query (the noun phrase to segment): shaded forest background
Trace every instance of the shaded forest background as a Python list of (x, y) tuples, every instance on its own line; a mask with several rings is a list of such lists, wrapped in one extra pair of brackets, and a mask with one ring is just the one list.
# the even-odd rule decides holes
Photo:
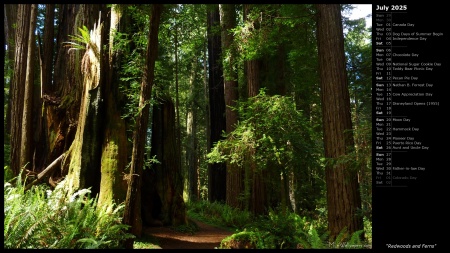
[(198, 201), (219, 202), (254, 215), (267, 215), (274, 210), (325, 220), (332, 238), (338, 236), (344, 228), (350, 233), (365, 229), (363, 223), (371, 223), (372, 203), (371, 143), (372, 123), (372, 63), (371, 28), (367, 29), (364, 19), (350, 20), (340, 14), (351, 10), (351, 5), (265, 4), (154, 4), (150, 5), (116, 4), (24, 4), (14, 5), (6, 4), (4, 20), (5, 43), (4, 88), (4, 153), (5, 178), (20, 175), (27, 178), (29, 186), (44, 183), (54, 188), (61, 183), (70, 193), (87, 187), (97, 196), (99, 206), (111, 203), (125, 203), (124, 224), (130, 225), (130, 232), (140, 237), (143, 226), (187, 224), (186, 204)]

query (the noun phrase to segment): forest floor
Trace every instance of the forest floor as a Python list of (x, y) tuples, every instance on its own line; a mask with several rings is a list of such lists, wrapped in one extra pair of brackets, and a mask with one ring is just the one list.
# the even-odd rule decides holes
[(142, 232), (147, 235), (151, 236), (157, 239), (159, 247), (162, 249), (213, 249), (220, 246), (220, 243), (224, 238), (233, 234), (233, 232), (225, 229), (212, 226), (197, 220), (193, 221), (197, 224), (199, 230), (192, 234), (179, 232), (174, 230), (170, 227), (145, 227)]

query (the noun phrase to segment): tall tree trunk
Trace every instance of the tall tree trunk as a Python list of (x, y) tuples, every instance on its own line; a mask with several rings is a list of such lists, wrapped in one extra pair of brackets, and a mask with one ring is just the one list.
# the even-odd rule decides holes
[(45, 15), (44, 32), (42, 41), (40, 40), (40, 36), (38, 33), (39, 45), (38, 51), (39, 53), (40, 79), (40, 90), (35, 90), (35, 95), (33, 105), (33, 114), (35, 114), (35, 147), (36, 145), (34, 156), (35, 164), (36, 168), (43, 169), (45, 166), (46, 160), (49, 153), (49, 146), (47, 142), (48, 131), (47, 124), (45, 117), (47, 113), (47, 107), (45, 106), (44, 99), (47, 95), (47, 87), (50, 87), (52, 82), (52, 78), (54, 47), (54, 31), (55, 9), (55, 4), (45, 4)]
[(28, 39), (28, 50), (26, 74), (25, 86), (24, 95), (23, 101), (24, 101), (23, 109), (21, 138), (20, 165), (21, 168), (29, 169), (33, 168), (32, 154), (34, 145), (32, 131), (32, 113), (33, 97), (34, 75), (35, 38), (34, 31), (36, 26), (37, 10), (37, 5), (32, 3), (31, 8), (30, 21)]
[(196, 87), (195, 76), (197, 69), (198, 61), (196, 58), (192, 63), (191, 70), (191, 74), (189, 82), (190, 86), (189, 105), (187, 109), (187, 124), (186, 122), (187, 129), (186, 129), (188, 141), (188, 145), (186, 150), (187, 172), (187, 185), (188, 197), (189, 201), (194, 201), (198, 200), (198, 166), (199, 168), (198, 160), (198, 156), (197, 123), (197, 110), (195, 100), (196, 102)]
[(100, 190), (98, 204), (100, 206), (104, 203), (120, 203), (125, 201), (127, 189), (127, 183), (123, 178), (127, 161), (127, 142), (125, 124), (124, 120), (121, 118), (118, 106), (119, 90), (118, 91), (119, 79), (118, 73), (121, 66), (117, 63), (120, 58), (118, 51), (113, 51), (114, 43), (114, 36), (116, 31), (119, 31), (119, 26), (121, 15), (120, 10), (112, 5), (111, 10), (110, 28), (109, 33), (109, 50), (108, 57), (103, 57), (107, 61), (104, 65), (105, 72), (107, 72), (107, 76), (104, 84), (105, 100), (105, 113), (106, 121), (102, 146)]
[[(208, 144), (208, 152), (212, 149), (213, 145), (222, 138), (222, 131), (225, 131), (226, 126), (224, 117), (225, 111), (224, 91), (223, 82), (223, 71), (220, 63), (221, 47), (221, 38), (220, 34), (213, 32), (216, 26), (220, 26), (220, 17), (218, 4), (214, 4), (214, 6), (209, 9), (207, 14), (208, 26), (208, 54), (209, 76), (209, 98), (210, 112), (210, 140)], [(209, 202), (220, 201), (226, 202), (226, 167), (225, 163), (215, 163), (208, 166), (208, 198)]]
[[(235, 107), (238, 99), (238, 88), (237, 73), (235, 70), (236, 58), (236, 52), (234, 46), (233, 47), (234, 36), (231, 31), (236, 25), (236, 14), (234, 4), (220, 4), (219, 7), (221, 19), (222, 43), (222, 50), (224, 57), (223, 65), (224, 75), (224, 85), (226, 128), (226, 133), (229, 134), (235, 129), (238, 118), (237, 112), (230, 107)], [(226, 180), (226, 203), (231, 206), (236, 208), (243, 209), (244, 207), (243, 199), (244, 189), (244, 179), (243, 168), (235, 165), (228, 162), (226, 165), (227, 169)]]
[[(153, 4), (150, 17), (150, 24), (147, 44), (146, 57), (146, 62), (141, 87), (141, 91), (139, 105), (141, 109), (137, 117), (135, 130), (133, 134), (133, 145), (131, 166), (128, 180), (128, 187), (125, 204), (123, 223), (131, 226), (130, 232), (139, 238), (141, 237), (142, 229), (141, 206), (141, 179), (144, 163), (143, 164), (149, 114), (149, 103), (151, 96), (154, 77), (155, 62), (158, 54), (158, 37), (160, 18), (163, 6), (160, 4)], [(125, 243), (126, 248), (132, 249), (134, 240), (129, 238)]]
[(15, 175), (19, 175), (21, 167), (21, 149), (20, 147), (22, 135), (22, 129), (21, 125), (23, 113), (26, 74), (27, 66), (28, 44), (30, 27), (31, 11), (31, 5), (27, 4), (18, 4), (18, 11), (16, 28), (15, 47), (15, 53), (14, 72), (13, 81), (10, 88), (11, 92), (11, 137), (10, 141), (11, 145), (11, 168)]
[[(320, 78), (324, 136), (325, 157), (333, 160), (341, 158), (353, 150), (354, 146), (350, 108), (349, 94), (345, 64), (343, 33), (340, 5), (336, 4), (317, 4), (317, 31)], [(361, 208), (361, 200), (356, 170), (349, 168), (349, 163), (340, 162), (333, 165), (327, 164), (326, 169), (327, 199), (328, 211), (328, 227), (332, 240), (346, 227), (349, 234), (359, 230), (363, 229), (363, 223), (362, 216), (357, 215), (357, 211)]]
[[(251, 158), (249, 165), (249, 173), (251, 173), (248, 178), (251, 178), (251, 189), (250, 210), (255, 214), (263, 214), (267, 212), (266, 205), (266, 186), (264, 180), (264, 175), (267, 173), (263, 171), (258, 171), (256, 167), (256, 162)], [(258, 95), (260, 87), (260, 66), (261, 64), (259, 59), (253, 59), (244, 61), (246, 73), (247, 87), (247, 91), (248, 97), (252, 97)], [(252, 22), (256, 22), (258, 21), (248, 20), (248, 15), (250, 12), (252, 7), (248, 4), (244, 4), (244, 20)], [(249, 152), (249, 157), (254, 157), (255, 150), (254, 149)], [(259, 27), (256, 24), (255, 27)]]

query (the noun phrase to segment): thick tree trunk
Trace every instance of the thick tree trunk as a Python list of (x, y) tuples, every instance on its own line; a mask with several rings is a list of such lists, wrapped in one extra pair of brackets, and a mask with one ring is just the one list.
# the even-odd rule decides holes
[[(331, 159), (338, 159), (347, 154), (354, 148), (348, 86), (346, 73), (341, 13), (339, 4), (317, 4), (317, 30), (320, 78), (324, 136), (325, 157)], [(336, 237), (343, 229), (347, 228), (349, 234), (359, 230), (363, 229), (363, 223), (362, 216), (358, 216), (357, 211), (362, 207), (356, 170), (351, 169), (347, 163), (338, 163), (334, 165), (327, 164), (326, 169), (327, 199), (328, 211), (328, 228), (332, 239)]]
[[(53, 81), (45, 90), (49, 93), (44, 95), (45, 109), (46, 114), (49, 151), (46, 161), (53, 161), (62, 154), (67, 152), (72, 145), (76, 134), (80, 111), (82, 95), (84, 94), (83, 75), (81, 71), (81, 61), (84, 54), (84, 50), (70, 50), (64, 43), (72, 40), (68, 35), (80, 35), (78, 28), (85, 26), (91, 29), (94, 27), (94, 23), (98, 21), (99, 13), (106, 5), (90, 4), (61, 4), (57, 13), (59, 18), (57, 40), (57, 52), (55, 57), (54, 74)], [(50, 180), (58, 181), (68, 173), (71, 155), (67, 155), (61, 164), (62, 170), (55, 170)], [(106, 15), (106, 11), (102, 11), (102, 15)]]
[[(251, 179), (251, 190), (250, 209), (253, 214), (263, 214), (267, 212), (267, 201), (266, 184), (264, 178), (268, 175), (266, 171), (259, 171), (256, 166), (256, 163), (252, 158), (249, 163), (249, 172), (252, 175), (247, 177)], [(252, 59), (244, 62), (245, 66), (246, 73), (247, 87), (247, 93), (248, 97), (256, 96), (259, 92), (261, 79), (260, 74), (260, 67), (261, 63), (259, 59)], [(248, 4), (244, 4), (244, 21), (248, 19), (248, 15), (250, 12), (252, 7)], [(254, 157), (255, 150), (251, 150), (249, 154), (250, 157)], [(249, 20), (247, 21), (256, 22), (258, 21), (254, 21)], [(255, 27), (259, 27), (256, 24)]]
[[(139, 238), (142, 232), (141, 201), (141, 185), (144, 162), (144, 156), (147, 132), (149, 113), (149, 103), (151, 96), (154, 79), (154, 73), (155, 63), (158, 53), (158, 37), (160, 18), (163, 6), (160, 4), (153, 4), (150, 19), (150, 27), (148, 37), (146, 55), (146, 62), (142, 81), (139, 105), (141, 110), (137, 117), (135, 130), (133, 134), (133, 145), (131, 166), (128, 180), (128, 187), (125, 204), (123, 223), (131, 226), (130, 232)], [(134, 239), (130, 239), (125, 242), (125, 248), (133, 248)]]
[[(156, 217), (146, 217), (147, 221), (156, 220), (161, 220), (164, 225), (170, 225), (175, 226), (187, 224), (186, 209), (183, 197), (183, 180), (181, 170), (179, 163), (180, 157), (178, 149), (181, 148), (176, 144), (175, 115), (175, 108), (171, 98), (167, 96), (159, 98), (159, 104), (154, 106), (153, 113), (152, 142), (152, 148), (151, 157), (155, 156), (160, 163), (152, 165), (152, 169), (144, 170), (144, 178), (152, 179), (149, 175), (155, 175), (154, 184), (150, 184), (152, 181), (144, 183), (142, 187), (143, 192), (147, 192), (154, 195), (149, 198), (143, 195), (143, 199), (147, 200), (142, 204), (145, 205), (157, 203), (160, 201), (161, 205), (160, 210), (155, 209), (151, 210), (152, 214), (156, 213), (160, 215)], [(156, 184), (156, 192), (150, 189), (148, 189)], [(147, 210), (146, 215), (150, 213), (150, 208), (143, 208)], [(152, 208), (158, 208), (157, 204)]]
[(27, 64), (28, 47), (31, 13), (31, 5), (27, 4), (18, 4), (18, 11), (16, 27), (14, 72), (13, 81), (10, 88), (11, 92), (11, 137), (10, 141), (11, 145), (11, 168), (15, 175), (19, 175), (21, 167), (21, 147), (20, 149), (22, 134), (22, 123), (24, 100), (25, 85)]
[[(222, 132), (226, 130), (225, 113), (224, 88), (223, 83), (223, 71), (220, 63), (221, 47), (221, 38), (220, 33), (214, 33), (213, 30), (215, 27), (220, 25), (220, 21), (219, 6), (216, 4), (213, 9), (209, 10), (207, 18), (208, 22), (208, 54), (209, 76), (209, 89), (210, 121), (210, 139), (208, 145), (208, 152), (212, 149), (213, 145), (222, 138)], [(213, 164), (209, 164), (208, 171), (208, 199), (210, 202), (219, 201), (226, 202), (226, 167), (225, 163), (215, 163)]]
[(124, 120), (121, 118), (119, 108), (117, 107), (119, 94), (118, 90), (119, 78), (117, 74), (120, 68), (116, 62), (120, 57), (112, 49), (114, 45), (114, 35), (115, 31), (119, 31), (119, 26), (121, 14), (114, 5), (111, 9), (111, 14), (109, 36), (109, 54), (104, 58), (106, 62), (104, 64), (107, 74), (104, 87), (105, 95), (105, 128), (102, 147), (100, 192), (99, 195), (98, 204), (100, 207), (104, 203), (120, 203), (126, 200), (127, 183), (124, 179), (124, 174), (127, 163), (127, 142), (125, 124)]
[[(230, 107), (235, 107), (238, 99), (238, 88), (237, 73), (234, 69), (236, 63), (235, 61), (236, 53), (233, 46), (234, 36), (230, 30), (236, 27), (236, 16), (234, 4), (220, 4), (219, 9), (220, 7), (222, 38), (222, 50), (224, 57), (223, 65), (224, 73), (224, 85), (226, 128), (226, 133), (229, 134), (235, 129), (238, 118), (237, 112)], [(244, 207), (243, 199), (244, 189), (244, 173), (243, 168), (235, 165), (228, 162), (226, 165), (227, 169), (226, 180), (226, 203), (231, 206), (236, 208), (243, 209)]]

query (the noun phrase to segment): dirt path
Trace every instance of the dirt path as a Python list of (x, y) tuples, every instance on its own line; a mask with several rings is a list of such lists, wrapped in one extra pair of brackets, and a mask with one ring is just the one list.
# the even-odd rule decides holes
[(215, 247), (219, 247), (221, 241), (226, 237), (232, 234), (232, 232), (206, 224), (202, 222), (196, 220), (195, 222), (198, 226), (199, 230), (192, 235), (175, 231), (168, 227), (150, 227), (144, 228), (143, 232), (154, 237), (158, 239), (159, 245), (162, 249), (214, 249)]

